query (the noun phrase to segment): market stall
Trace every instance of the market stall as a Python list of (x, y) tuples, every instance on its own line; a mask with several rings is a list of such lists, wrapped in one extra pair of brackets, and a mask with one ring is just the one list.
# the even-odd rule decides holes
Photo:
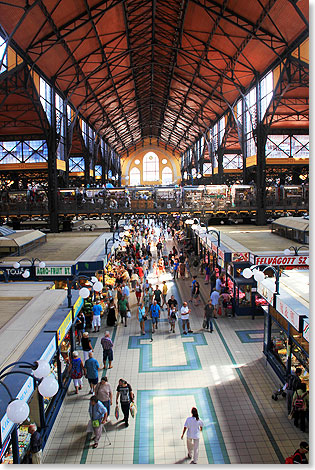
[(309, 363), (309, 328), (308, 319), (309, 309), (298, 300), (293, 291), (290, 292), (280, 285), (280, 294), (276, 295), (275, 308), (273, 307), (274, 303), (274, 280), (270, 279), (266, 279), (258, 284), (258, 291), (267, 301), (269, 305), (268, 311), (265, 314), (264, 339), (264, 347), (263, 351), (266, 356), (268, 362), (282, 381), (283, 383), (289, 373), (297, 367), (302, 368), (302, 381), (306, 383), (308, 389)]

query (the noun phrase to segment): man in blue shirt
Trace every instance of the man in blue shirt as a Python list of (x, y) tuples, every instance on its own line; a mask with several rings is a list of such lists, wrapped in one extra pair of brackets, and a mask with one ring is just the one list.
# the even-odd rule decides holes
[(94, 391), (96, 386), (98, 382), (98, 376), (99, 364), (97, 360), (93, 357), (93, 352), (89, 352), (89, 357), (90, 358), (85, 361), (84, 370), (85, 375), (89, 382), (90, 386), (90, 394), (94, 394)]
[(92, 396), (90, 400), (89, 411), (90, 418), (93, 429), (94, 435), (94, 443), (93, 448), (97, 448), (99, 440), (102, 434), (102, 429), (107, 420), (107, 410), (105, 406), (98, 400), (96, 396)]
[(101, 318), (102, 308), (100, 304), (100, 300), (97, 300), (96, 304), (94, 305), (92, 309), (93, 311), (93, 319), (92, 324), (94, 328), (94, 332), (99, 331), (100, 331), (101, 322)]
[(155, 331), (155, 329), (158, 329), (158, 318), (160, 318), (160, 312), (161, 308), (158, 304), (156, 300), (155, 299), (153, 303), (150, 308), (150, 309), (152, 320), (152, 333), (156, 332)]
[(126, 296), (127, 300), (128, 302), (129, 300), (130, 290), (128, 286), (129, 285), (124, 284), (122, 288), (122, 294)]

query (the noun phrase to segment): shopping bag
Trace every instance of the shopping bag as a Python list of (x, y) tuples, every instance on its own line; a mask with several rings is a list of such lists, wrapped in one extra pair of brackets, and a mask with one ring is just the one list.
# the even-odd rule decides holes
[(207, 326), (207, 322), (205, 318), (203, 321), (202, 328), (204, 328), (204, 330)]
[(131, 318), (131, 312), (129, 311), (127, 311), (127, 318)]
[(115, 417), (117, 421), (119, 418), (119, 409), (117, 405), (115, 408)]
[(135, 403), (133, 402), (131, 402), (130, 407), (130, 413), (133, 419), (134, 417), (135, 419), (135, 416), (137, 412), (137, 408)]

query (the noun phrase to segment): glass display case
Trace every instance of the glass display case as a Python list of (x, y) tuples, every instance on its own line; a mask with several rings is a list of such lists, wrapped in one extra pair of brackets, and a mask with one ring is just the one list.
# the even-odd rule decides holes
[[(18, 429), (18, 436), (19, 452), (20, 462), (22, 462), (26, 457), (27, 452), (29, 447), (31, 435), (28, 432), (28, 425), (21, 425)], [(13, 464), (13, 460), (12, 445), (11, 440), (9, 437), (8, 444), (3, 453), (3, 455), (0, 459), (1, 464)]]
[(288, 336), (284, 328), (272, 319), (271, 330), (270, 347), (270, 351), (274, 357), (283, 369), (283, 373), (286, 374), (287, 363), (288, 357)]

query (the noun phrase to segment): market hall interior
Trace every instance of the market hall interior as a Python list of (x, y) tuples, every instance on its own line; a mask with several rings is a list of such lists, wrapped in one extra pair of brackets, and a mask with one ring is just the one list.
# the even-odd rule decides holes
[[(66, 0), (0, 0), (0, 344), (0, 463), (200, 463), (282, 463), (292, 454), (297, 462), (307, 463), (309, 432), (309, 8), (307, 0), (252, 0), (250, 9), (246, 0), (195, 1), (81, 0), (72, 4)], [(98, 381), (106, 375), (114, 393), (109, 421), (93, 427), (95, 419), (86, 378), (77, 394), (72, 381), (75, 367), (88, 355), (81, 345), (82, 332), (101, 368), (105, 331), (112, 342), (114, 358), (96, 373)], [(172, 324), (171, 308), (161, 310), (157, 329), (152, 331), (156, 306), (146, 296), (142, 270), (155, 291), (167, 289), (167, 301), (173, 293), (178, 305), (177, 317)], [(132, 386), (137, 411), (125, 429), (121, 407), (116, 420), (116, 387), (122, 378)], [(192, 452), (180, 438), (185, 421), (195, 407), (204, 426)], [(122, 272), (127, 285), (129, 319), (125, 327), (120, 321)], [(138, 295), (149, 310), (147, 321), (139, 325)], [(101, 331), (91, 325), (94, 314), (101, 308)]]

